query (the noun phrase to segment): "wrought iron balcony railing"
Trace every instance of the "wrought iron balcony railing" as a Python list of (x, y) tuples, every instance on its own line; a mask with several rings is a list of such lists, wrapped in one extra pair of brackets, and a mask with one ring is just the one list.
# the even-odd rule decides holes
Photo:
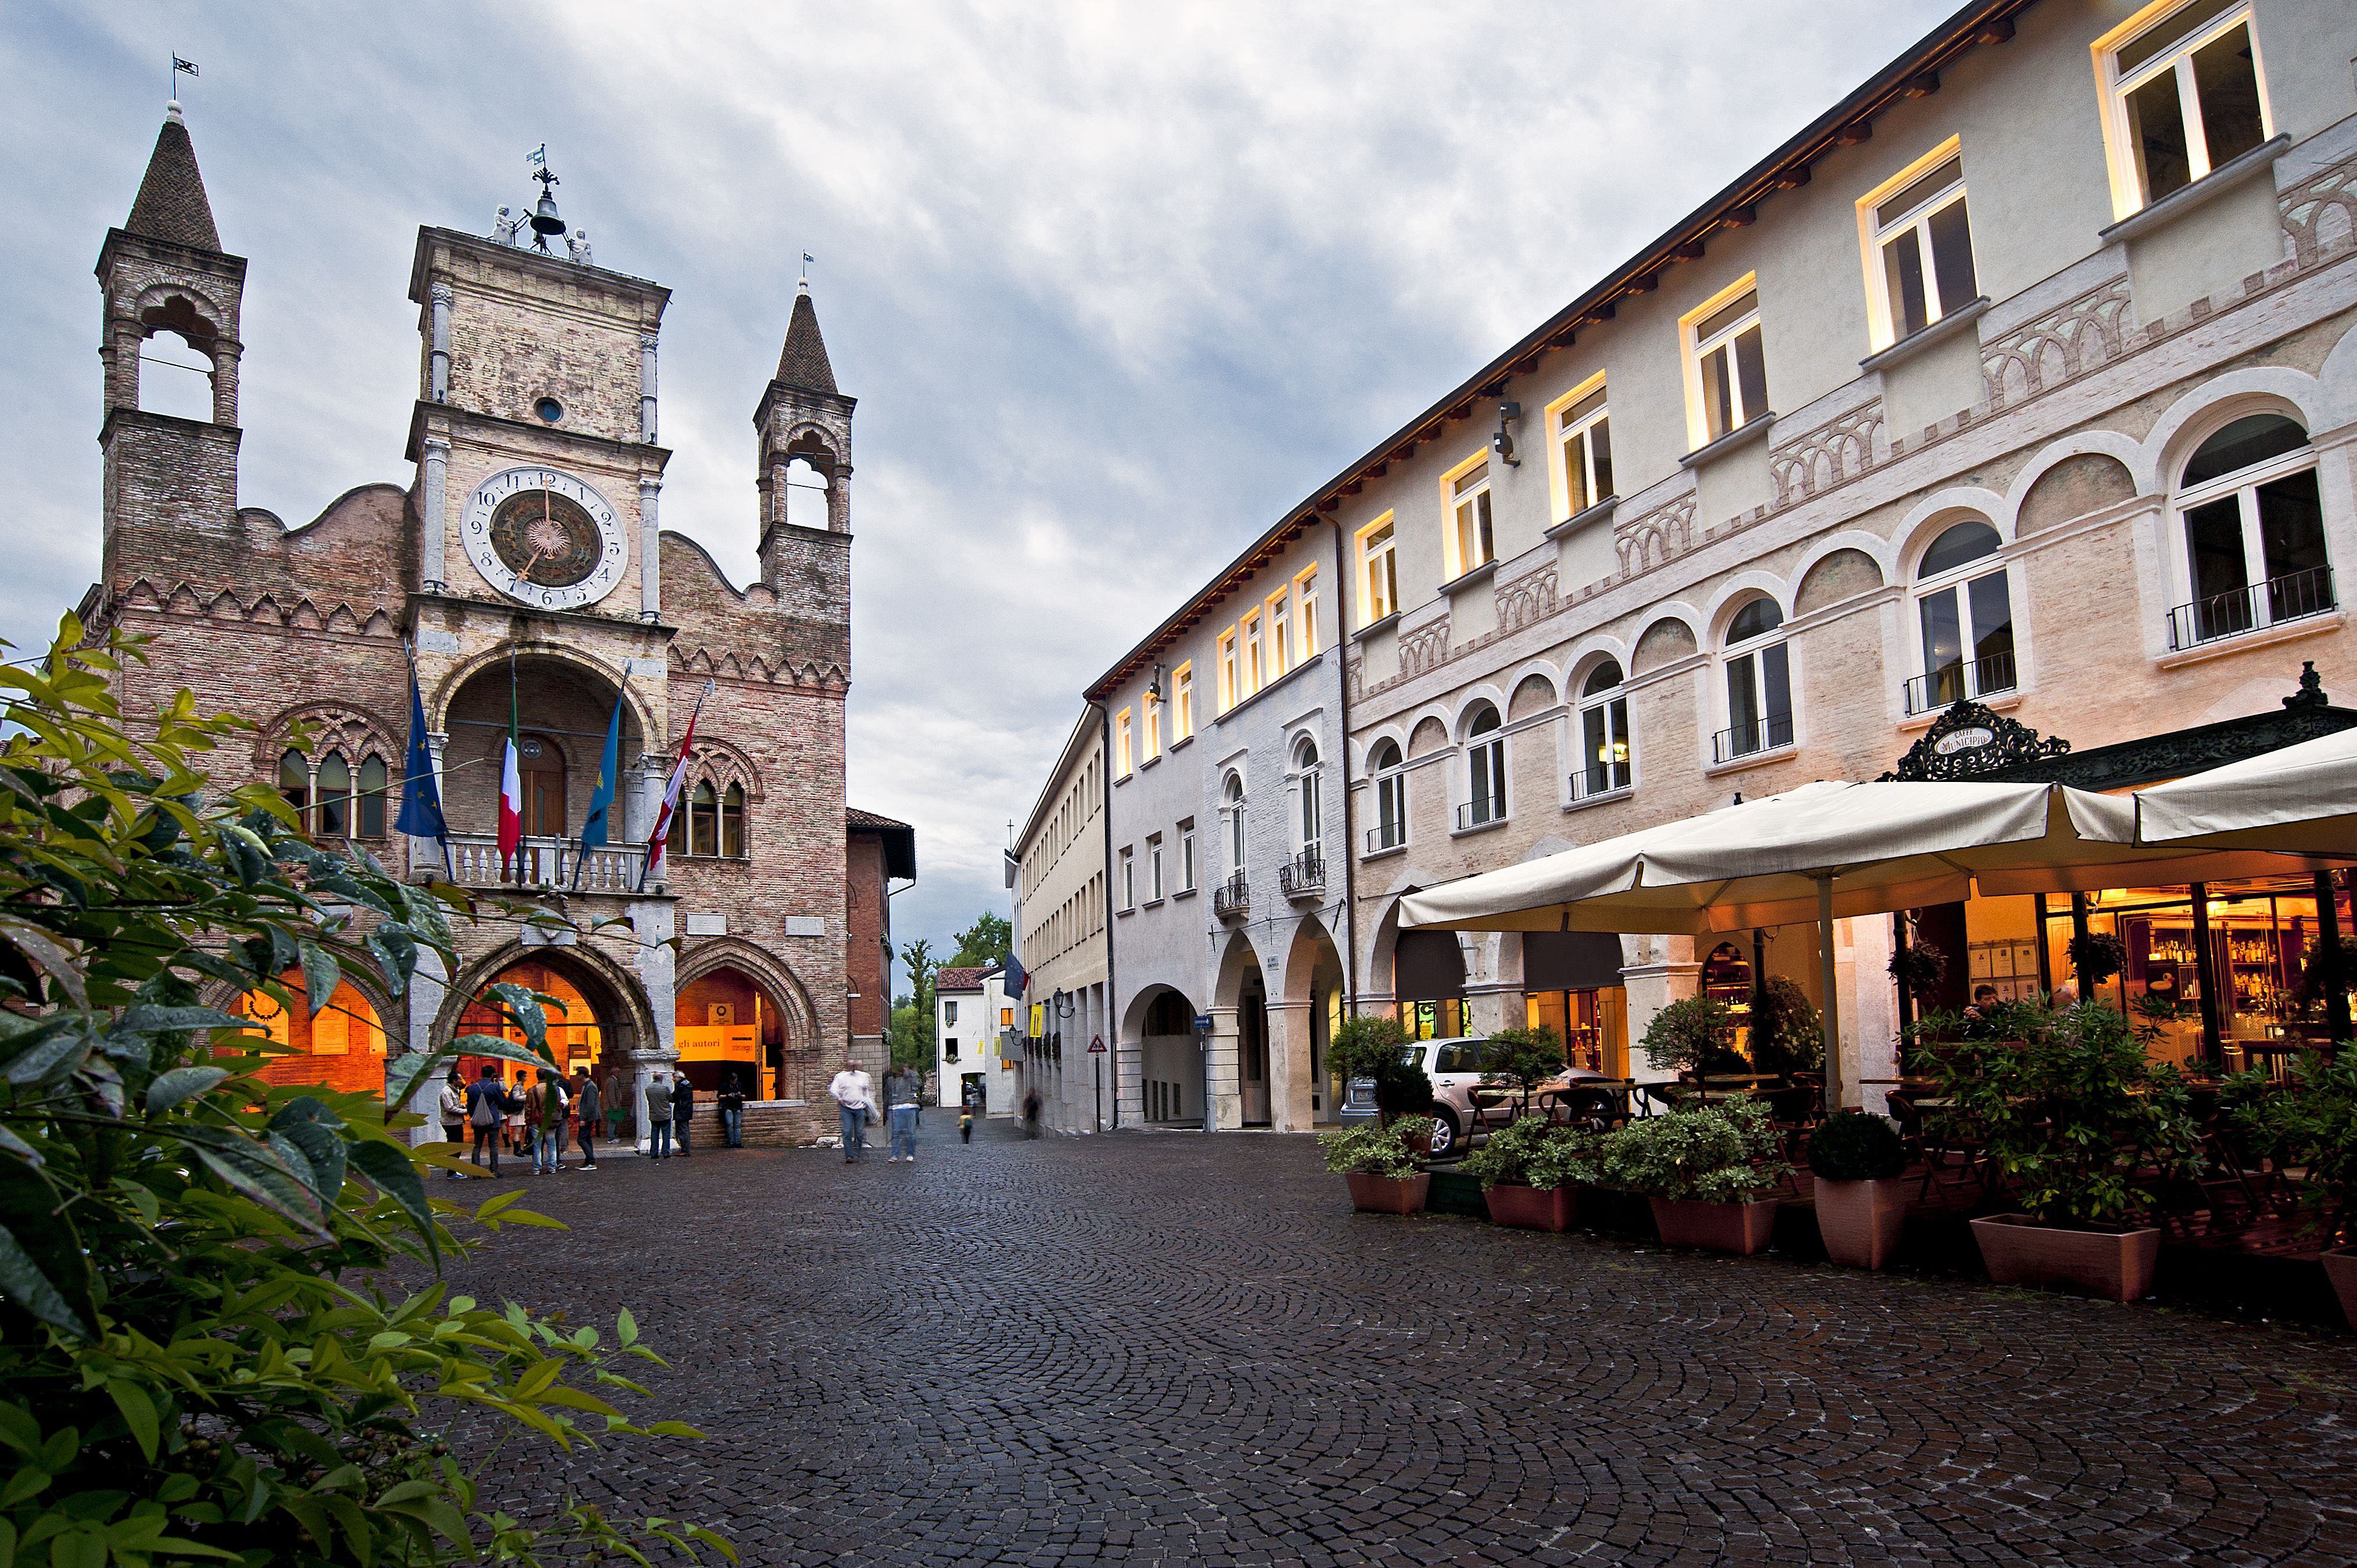
[(1795, 734), (1791, 712), (1770, 714), (1750, 724), (1736, 725), (1717, 733), (1712, 736), (1713, 763), (1717, 764), (1793, 746)]
[(1289, 898), (1319, 897), (1324, 893), (1326, 874), (1321, 846), (1313, 844), (1304, 848), (1279, 868), (1280, 890)]
[(1569, 798), (1574, 803), (1630, 790), (1633, 784), (1632, 769), (1627, 762), (1610, 763), (1597, 762), (1569, 775)]
[(1405, 822), (1394, 819), (1369, 828), (1365, 835), (1367, 854), (1373, 854), (1405, 846), (1407, 841)]
[(1939, 711), (1965, 699), (1979, 699), (2014, 690), (2018, 684), (2015, 657), (2009, 649), (1969, 662), (1953, 662), (1905, 682), (1904, 689), (1906, 712), (1911, 715)]
[(2177, 606), (2169, 613), (2169, 639), (2172, 650), (2187, 649), (2267, 626), (2327, 613), (2338, 607), (2330, 566), (2318, 566)]
[(1456, 809), (1457, 829), (1461, 832), (1506, 821), (1506, 804), (1501, 797), (1482, 796), (1459, 805)]
[(1224, 918), (1246, 914), (1250, 908), (1250, 892), (1246, 875), (1239, 870), (1214, 888), (1213, 906), (1216, 918)]

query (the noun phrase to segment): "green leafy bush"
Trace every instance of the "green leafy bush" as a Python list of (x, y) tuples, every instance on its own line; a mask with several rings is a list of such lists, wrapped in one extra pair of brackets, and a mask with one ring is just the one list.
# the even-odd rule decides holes
[(2306, 1167), (2308, 1178), (2300, 1187), (2300, 1203), (2308, 1211), (2310, 1229), (2323, 1233), (2330, 1243), (2344, 1240), (2352, 1224), (2352, 1198), (2357, 1198), (2357, 1058), (2346, 1052), (2332, 1058), (2313, 1051), (2303, 1053), (2292, 1067), (2292, 1089), (2266, 1085), (2259, 1069), (2226, 1080), (2244, 1091), (2231, 1098), (2233, 1124), (2247, 1147), (2263, 1150), (2285, 1163)]
[(1354, 1015), (1345, 1019), (1335, 1031), (1326, 1051), (1329, 1069), (1346, 1083), (1358, 1079), (1372, 1079), (1379, 1115), (1386, 1122), (1399, 1117), (1430, 1115), (1436, 1104), (1429, 1079), (1416, 1058), (1405, 1030), (1396, 1018), (1378, 1015)]
[(1878, 1180), (1897, 1177), (1906, 1169), (1907, 1158), (1901, 1138), (1886, 1118), (1861, 1110), (1846, 1109), (1825, 1118), (1810, 1135), (1807, 1162), (1815, 1177), (1830, 1181)]
[(1821, 1016), (1798, 983), (1784, 975), (1771, 975), (1755, 999), (1749, 1034), (1752, 1066), (1757, 1072), (1782, 1075), (1819, 1069), (1824, 1061)]
[(1503, 1029), (1489, 1036), (1483, 1085), (1508, 1088), (1513, 1092), (1518, 1107), (1526, 1111), (1532, 1088), (1563, 1070), (1566, 1059), (1562, 1041), (1551, 1026), (1541, 1026)]
[(1696, 1072), (1739, 1070), (1747, 1064), (1732, 1048), (1734, 1017), (1725, 1005), (1705, 993), (1673, 1001), (1657, 1012), (1647, 1026), (1641, 1041), (1650, 1065), (1657, 1071)]
[(1674, 1112), (1631, 1122), (1603, 1138), (1600, 1147), (1601, 1179), (1606, 1185), (1658, 1198), (1743, 1201), (1778, 1185), (1791, 1170), (1766, 1102), (1737, 1100)]
[[(626, 1530), (577, 1503), (532, 1529), (478, 1505), (474, 1480), (425, 1424), (427, 1410), (482, 1412), (568, 1448), (636, 1435), (695, 1435), (678, 1423), (634, 1423), (611, 1401), (643, 1390), (620, 1369), (631, 1359), (661, 1365), (627, 1314), (600, 1329), (404, 1284), (507, 1224), (554, 1225), (515, 1207), (520, 1188), (468, 1210), (428, 1197), (423, 1176), (448, 1157), (413, 1150), (401, 1135), (418, 1122), (371, 1096), (272, 1086), (254, 1074), (274, 1047), (204, 1000), (255, 991), (318, 1014), (346, 971), (367, 966), (398, 996), (425, 953), (454, 968), (449, 918), (547, 919), (514, 906), (479, 908), (458, 889), (406, 886), (358, 848), (348, 859), (304, 842), (287, 803), (264, 786), (216, 789), (199, 766), (202, 753), (245, 725), (199, 714), (184, 692), (135, 730), (123, 722), (106, 680), (137, 648), (123, 639), (88, 649), (71, 617), (39, 665), (0, 671), (0, 1563), (84, 1568), (209, 1562), (308, 1565), (597, 1560), (646, 1562), (640, 1544), (735, 1552), (711, 1531), (653, 1518)], [(550, 1066), (541, 1003), (520, 986), (488, 993), (529, 1043), (466, 1036), (456, 1048)], [(449, 1058), (397, 1060), (392, 1104)]]
[(1538, 1118), (1521, 1118), (1490, 1133), (1483, 1143), (1462, 1160), (1460, 1171), (1480, 1180), (1484, 1189), (1505, 1185), (1549, 1190), (1566, 1185), (1592, 1185), (1598, 1178), (1597, 1150), (1602, 1135), (1586, 1125), (1552, 1125)]
[(1404, 1116), (1389, 1123), (1367, 1122), (1318, 1134), (1327, 1169), (1332, 1173), (1378, 1176), (1393, 1179), (1405, 1179), (1417, 1175), (1417, 1151), (1410, 1147), (1410, 1140), (1428, 1141), (1436, 1125), (1429, 1117)]
[(2073, 935), (2067, 946), (2073, 971), (2083, 991), (2107, 983), (2125, 966), (2127, 955), (2125, 942), (2116, 933), (2104, 931), (2090, 931), (2083, 935)]
[(2198, 1176), (2200, 1131), (2190, 1112), (2186, 1085), (2173, 1064), (2150, 1060), (2147, 1047), (2156, 1029), (2136, 1030), (2121, 1014), (2099, 1001), (2083, 1001), (2059, 1012), (2019, 1006), (2007, 1009), (2004, 1026), (2018, 1032), (2008, 1040), (1969, 1038), (1922, 1050), (1919, 1043), (1956, 1032), (1953, 1017), (1929, 1016), (1912, 1027), (1916, 1069), (1934, 1078), (1952, 1104), (1946, 1115), (1980, 1131), (1988, 1156), (2019, 1192), (2024, 1208), (2045, 1224), (2104, 1228), (2126, 1224), (2152, 1203), (2142, 1168), (2150, 1165), (2161, 1177)]

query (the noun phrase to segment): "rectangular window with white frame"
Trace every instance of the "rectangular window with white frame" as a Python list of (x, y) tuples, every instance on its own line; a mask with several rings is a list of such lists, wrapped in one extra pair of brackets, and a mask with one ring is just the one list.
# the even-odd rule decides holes
[(1193, 706), (1191, 661), (1178, 667), (1172, 673), (1173, 695), (1174, 742), (1192, 737), (1195, 728)]
[(1266, 622), (1268, 629), (1269, 660), (1273, 679), (1283, 677), (1293, 666), (1293, 617), (1290, 603), (1290, 593), (1287, 587), (1269, 596), (1266, 602)]
[(1240, 699), (1241, 673), (1238, 649), (1238, 631), (1232, 627), (1221, 634), (1218, 642), (1218, 702), (1220, 712), (1224, 713), (1232, 709)]
[(1146, 842), (1148, 870), (1148, 897), (1151, 901), (1159, 902), (1165, 897), (1164, 876), (1164, 850), (1162, 834), (1157, 833), (1149, 836)]
[(1688, 387), (1690, 409), (1690, 437), (1697, 450), (1769, 413), (1760, 315), (1756, 289), (1748, 278), (1735, 295), (1710, 306), (1682, 323), (1688, 347)]
[(2094, 43), (2095, 70), (2104, 92), (2106, 147), (2111, 156), (2116, 213), (2123, 218), (2187, 186), (2270, 138), (2272, 124), (2248, 2), (2221, 8), (2197, 0), (2190, 5), (2151, 5)]
[(1125, 846), (1120, 852), (1118, 871), (1121, 903), (1120, 908), (1125, 910), (1134, 909), (1135, 906), (1135, 860), (1133, 850)]
[(1244, 614), (1240, 623), (1242, 650), (1239, 701), (1255, 694), (1266, 683), (1265, 658), (1264, 632), (1260, 611), (1256, 609)]
[(1195, 825), (1192, 818), (1183, 820), (1178, 824), (1178, 873), (1180, 891), (1192, 892), (1197, 886), (1197, 859)]
[(1299, 656), (1304, 660), (1317, 656), (1322, 650), (1322, 635), (1318, 616), (1318, 568), (1313, 565), (1296, 575), (1294, 590)]
[(1115, 765), (1117, 777), (1127, 777), (1133, 770), (1132, 712), (1125, 707), (1116, 714), (1114, 725)]
[(1370, 625), (1392, 616), (1399, 609), (1394, 518), (1388, 513), (1360, 532), (1358, 538), (1362, 603), (1362, 622)]
[(1149, 688), (1142, 698), (1142, 756), (1145, 762), (1156, 761), (1161, 754), (1161, 698)]
[(1979, 297), (1961, 156), (1951, 145), (1935, 152), (1930, 168), (1918, 166), (1859, 203), (1867, 251), (1870, 341), (1877, 351), (1920, 331)]
[(1494, 557), (1490, 467), (1485, 457), (1453, 474), (1447, 480), (1451, 523), (1448, 537), (1451, 548), (1450, 575), (1452, 579), (1489, 564)]
[(1579, 515), (1615, 495), (1606, 392), (1600, 383), (1595, 390), (1574, 399), (1556, 412), (1557, 446), (1564, 509), (1562, 521)]

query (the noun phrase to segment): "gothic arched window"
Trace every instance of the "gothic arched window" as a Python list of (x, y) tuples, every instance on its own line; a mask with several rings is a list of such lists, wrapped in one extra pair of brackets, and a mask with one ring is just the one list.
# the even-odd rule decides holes
[(311, 826), (308, 810), (310, 800), (310, 774), (307, 759), (301, 751), (290, 748), (283, 754), (278, 766), (277, 784), (281, 793), (294, 808), (304, 831), (308, 832)]
[(721, 807), (721, 855), (742, 859), (747, 854), (745, 814), (746, 796), (742, 784), (731, 782), (723, 794)]
[(690, 854), (712, 857), (718, 853), (717, 813), (717, 796), (711, 782), (707, 779), (697, 782), (692, 797), (690, 813)]
[(350, 767), (340, 752), (329, 752), (321, 761), (317, 774), (314, 832), (323, 838), (345, 838), (351, 834), (350, 801), (352, 777)]
[(358, 772), (358, 796), (356, 807), (357, 831), (361, 837), (382, 837), (386, 830), (386, 796), (389, 786), (388, 768), (382, 757), (372, 753), (364, 758)]

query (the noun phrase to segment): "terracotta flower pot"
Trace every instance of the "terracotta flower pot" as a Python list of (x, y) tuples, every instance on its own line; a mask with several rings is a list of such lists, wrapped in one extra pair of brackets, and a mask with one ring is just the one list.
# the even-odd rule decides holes
[(1897, 1251), (1906, 1210), (1906, 1181), (1902, 1178), (1839, 1181), (1818, 1178), (1814, 1183), (1814, 1203), (1821, 1236), (1831, 1262), (1845, 1266), (1878, 1271)]
[(1500, 1225), (1559, 1232), (1569, 1228), (1577, 1209), (1577, 1187), (1568, 1185), (1549, 1189), (1501, 1185), (1485, 1189), (1484, 1197), (1491, 1221)]
[(1403, 1180), (1360, 1173), (1348, 1173), (1345, 1177), (1354, 1207), (1359, 1211), (1406, 1215), (1423, 1211), (1431, 1177), (1425, 1173)]
[(2319, 1259), (2347, 1320), (2352, 1326), (2357, 1326), (2357, 1250), (2325, 1251)]
[(2117, 1231), (2072, 1229), (2039, 1224), (2031, 1216), (2016, 1214), (1974, 1219), (1970, 1223), (1991, 1278), (1996, 1283), (2052, 1289), (2114, 1301), (2133, 1301), (2150, 1294), (2162, 1234), (2157, 1227)]
[(1661, 1240), (1665, 1246), (1711, 1251), (1748, 1256), (1768, 1246), (1778, 1205), (1776, 1198), (1728, 1202), (1652, 1197), (1650, 1203)]

